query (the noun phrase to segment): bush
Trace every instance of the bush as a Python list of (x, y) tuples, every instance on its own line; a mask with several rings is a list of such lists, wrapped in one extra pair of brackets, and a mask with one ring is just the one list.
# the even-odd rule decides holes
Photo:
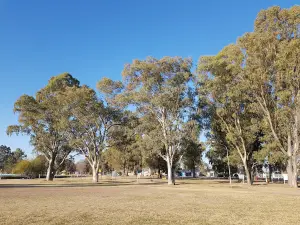
[(13, 173), (16, 174), (20, 174), (28, 176), (32, 178), (34, 178), (38, 177), (39, 174), (43, 174), (46, 173), (46, 162), (42, 157), (39, 156), (34, 159), (35, 160), (28, 161), (30, 160), (22, 160), (17, 163), (13, 169)]
[(27, 175), (30, 170), (31, 164), (31, 162), (27, 160), (22, 160), (18, 162), (13, 169), (13, 173), (16, 174), (25, 174)]

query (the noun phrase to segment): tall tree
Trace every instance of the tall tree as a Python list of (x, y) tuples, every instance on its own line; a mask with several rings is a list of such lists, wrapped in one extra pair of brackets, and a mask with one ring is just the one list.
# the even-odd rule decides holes
[(19, 148), (18, 148), (13, 152), (12, 152), (14, 160), (16, 161), (14, 162), (17, 162), (26, 158), (27, 156), (23, 150)]
[(3, 172), (5, 168), (6, 164), (8, 160), (11, 156), (11, 148), (7, 146), (3, 145), (1, 145), (0, 148), (0, 171)]
[(206, 89), (207, 100), (211, 105), (214, 110), (212, 111), (211, 119), (216, 120), (221, 127), (222, 132), (226, 133), (226, 141), (238, 154), (243, 164), (247, 179), (248, 185), (252, 184), (251, 173), (251, 166), (253, 159), (253, 152), (258, 151), (261, 145), (257, 145), (260, 132), (261, 132), (260, 123), (261, 119), (260, 115), (256, 112), (256, 104), (249, 94), (247, 85), (243, 81), (244, 71), (243, 64), (244, 56), (240, 48), (235, 45), (229, 45), (215, 56), (201, 57), (198, 65), (198, 69), (201, 79), (204, 83), (202, 88)]
[(113, 127), (122, 123), (120, 110), (115, 109), (109, 106), (102, 100), (98, 98), (95, 91), (85, 86), (74, 90), (70, 90), (67, 94), (67, 101), (70, 106), (70, 113), (72, 117), (71, 121), (70, 121), (68, 130), (69, 136), (68, 136), (73, 148), (77, 150), (84, 155), (92, 168), (93, 176), (93, 182), (98, 182), (98, 177), (101, 161), (101, 156), (103, 152), (108, 146), (107, 139), (110, 131)]
[(44, 88), (37, 92), (35, 96), (23, 95), (14, 103), (14, 112), (19, 114), (19, 125), (12, 125), (7, 128), (7, 133), (10, 135), (14, 133), (18, 134), (22, 133), (30, 135), (32, 145), (34, 146), (35, 150), (46, 157), (48, 161), (47, 180), (53, 180), (56, 171), (62, 164), (72, 150), (67, 141), (67, 136), (66, 127), (68, 123), (70, 115), (69, 114), (69, 107), (65, 103), (64, 99), (66, 90), (73, 87), (78, 89), (79, 85), (79, 81), (66, 72), (62, 74), (51, 78), (48, 83)]
[(293, 187), (297, 187), (297, 157), (299, 153), (300, 135), (300, 56), (300, 6), (295, 6), (288, 9), (282, 9), (279, 7), (272, 7), (259, 13), (255, 21), (255, 27), (254, 32), (245, 34), (238, 42), (240, 48), (244, 55), (244, 60), (243, 64), (245, 72), (244, 80), (248, 82), (248, 86), (252, 96), (257, 102), (259, 106), (258, 110), (263, 114), (273, 141), (268, 143), (273, 145), (273, 150), (278, 149), (283, 155), (287, 157), (287, 168), (289, 179), (289, 185)]
[(200, 133), (199, 124), (194, 120), (190, 120), (192, 121), (188, 121), (185, 125), (185, 134), (183, 148), (185, 149), (183, 154), (183, 158), (182, 158), (185, 165), (189, 169), (192, 171), (193, 177), (196, 177), (195, 168), (200, 165), (202, 158), (202, 154), (204, 150), (204, 146), (203, 145), (199, 140)]
[(22, 149), (18, 148), (14, 151), (11, 151), (10, 147), (9, 147), (2, 145), (0, 147), (0, 171), (4, 171), (11, 174), (12, 170), (17, 163), (27, 157), (25, 153)]
[(138, 146), (136, 145), (138, 136), (137, 131), (134, 129), (136, 128), (138, 124), (138, 120), (130, 112), (126, 112), (128, 118), (126, 123), (122, 126), (116, 126), (111, 129), (111, 132), (108, 141), (109, 145), (112, 146), (109, 150), (110, 150), (110, 156), (112, 156), (112, 154), (117, 155), (114, 157), (110, 157), (114, 162), (119, 161), (118, 162), (123, 170), (123, 175), (128, 175), (128, 171), (131, 163), (133, 162), (136, 157), (140, 157), (136, 154), (140, 153), (137, 150)]
[(130, 64), (126, 65), (122, 73), (124, 80), (124, 84), (125, 90), (122, 95), (127, 102), (135, 106), (137, 111), (141, 116), (151, 114), (153, 119), (159, 124), (160, 140), (164, 147), (163, 151), (158, 154), (166, 161), (168, 169), (168, 184), (173, 184), (173, 163), (176, 155), (182, 153), (182, 141), (184, 134), (183, 129), (183, 125), (190, 115), (190, 109), (194, 104), (193, 92), (190, 84), (192, 76), (191, 70), (192, 62), (189, 58), (184, 59), (179, 57), (165, 57), (161, 59), (157, 59), (149, 57), (145, 60), (135, 60)]

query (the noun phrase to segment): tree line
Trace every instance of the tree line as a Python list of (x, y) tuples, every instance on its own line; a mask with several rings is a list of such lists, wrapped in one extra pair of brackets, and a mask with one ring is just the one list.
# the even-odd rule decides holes
[[(43, 177), (47, 170), (47, 160), (44, 155), (38, 154), (34, 159), (28, 159), (26, 154), (22, 149), (18, 148), (13, 152), (10, 147), (1, 144), (0, 149), (0, 174), (4, 174), (8, 175), (13, 174), (17, 174), (25, 176), (31, 178)], [(89, 173), (89, 168), (83, 168), (82, 165), (83, 163), (87, 167), (85, 162), (80, 161), (75, 164), (74, 156), (70, 155), (64, 162), (57, 172), (63, 172), (67, 174), (73, 173), (77, 170), (83, 173)]]
[(297, 187), (297, 177), (299, 149), (300, 122), (300, 76), (299, 72), (300, 46), (300, 6), (294, 6), (288, 9), (273, 7), (259, 12), (254, 24), (254, 31), (249, 32), (238, 38), (236, 43), (226, 46), (215, 56), (201, 56), (198, 62), (196, 72), (192, 72), (193, 64), (191, 58), (173, 57), (164, 57), (160, 59), (149, 57), (143, 60), (136, 59), (125, 65), (122, 74), (122, 81), (114, 81), (108, 78), (102, 78), (97, 84), (97, 91), (85, 85), (81, 85), (77, 79), (67, 73), (51, 78), (46, 86), (37, 92), (35, 96), (23, 95), (15, 102), (14, 109), (19, 118), (19, 124), (7, 127), (8, 135), (21, 133), (29, 135), (34, 149), (45, 157), (48, 163), (47, 180), (52, 180), (56, 172), (62, 165), (73, 150), (84, 155), (92, 170), (94, 182), (98, 182), (98, 171), (105, 163), (105, 159), (116, 160), (122, 167), (124, 174), (143, 162), (158, 165), (159, 159), (164, 161), (168, 176), (168, 184), (174, 184), (176, 166), (179, 161), (183, 160), (193, 169), (200, 161), (204, 146), (199, 137), (202, 131), (207, 137), (206, 145), (209, 158), (223, 161), (225, 148), (232, 162), (243, 167), (249, 185), (253, 184), (253, 174), (255, 166), (266, 161), (286, 166), (290, 186)]

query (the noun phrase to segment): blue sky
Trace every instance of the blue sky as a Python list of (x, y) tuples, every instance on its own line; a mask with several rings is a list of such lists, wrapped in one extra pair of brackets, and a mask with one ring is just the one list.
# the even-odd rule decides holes
[(295, 0), (254, 0), (250, 1), (226, 0), (195, 1), (169, 0), (153, 0), (149, 1), (133, 0), (110, 0), (105, 1), (97, 0), (53, 0), (49, 1), (31, 0), (0, 0), (0, 74), (1, 78), (0, 99), (0, 144), (8, 145), (13, 149), (19, 147), (25, 150), (27, 154), (31, 156), (32, 148), (29, 144), (29, 138), (22, 136), (6, 136), (6, 126), (17, 123), (17, 116), (13, 114), (13, 104), (22, 93), (32, 95), (46, 84), (50, 77), (65, 72), (69, 72), (83, 83), (95, 88), (97, 81), (106, 76), (116, 80), (121, 79), (121, 72), (125, 63), (129, 63), (136, 58), (144, 59), (148, 56), (160, 57), (167, 56), (175, 56), (192, 57), (196, 65), (199, 56), (215, 54), (226, 45), (232, 43), (245, 32), (252, 31), (255, 17), (260, 10), (275, 5), (288, 8), (300, 2)]

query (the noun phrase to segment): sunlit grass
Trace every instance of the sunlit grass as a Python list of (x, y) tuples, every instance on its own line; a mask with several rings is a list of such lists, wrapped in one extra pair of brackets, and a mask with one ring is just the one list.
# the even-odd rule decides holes
[(103, 178), (98, 185), (91, 184), (88, 178), (57, 179), (53, 182), (46, 182), (42, 180), (0, 180), (0, 224), (125, 224), (135, 225), (152, 224), (270, 224), (298, 224), (300, 217), (298, 211), (300, 204), (300, 191), (290, 188), (286, 185), (256, 185), (252, 187), (235, 183), (230, 187), (228, 183), (219, 183), (219, 181), (178, 180), (177, 185), (169, 186), (165, 184), (166, 180), (148, 179), (142, 179), (137, 183), (135, 177), (128, 179), (118, 178), (114, 180)]

